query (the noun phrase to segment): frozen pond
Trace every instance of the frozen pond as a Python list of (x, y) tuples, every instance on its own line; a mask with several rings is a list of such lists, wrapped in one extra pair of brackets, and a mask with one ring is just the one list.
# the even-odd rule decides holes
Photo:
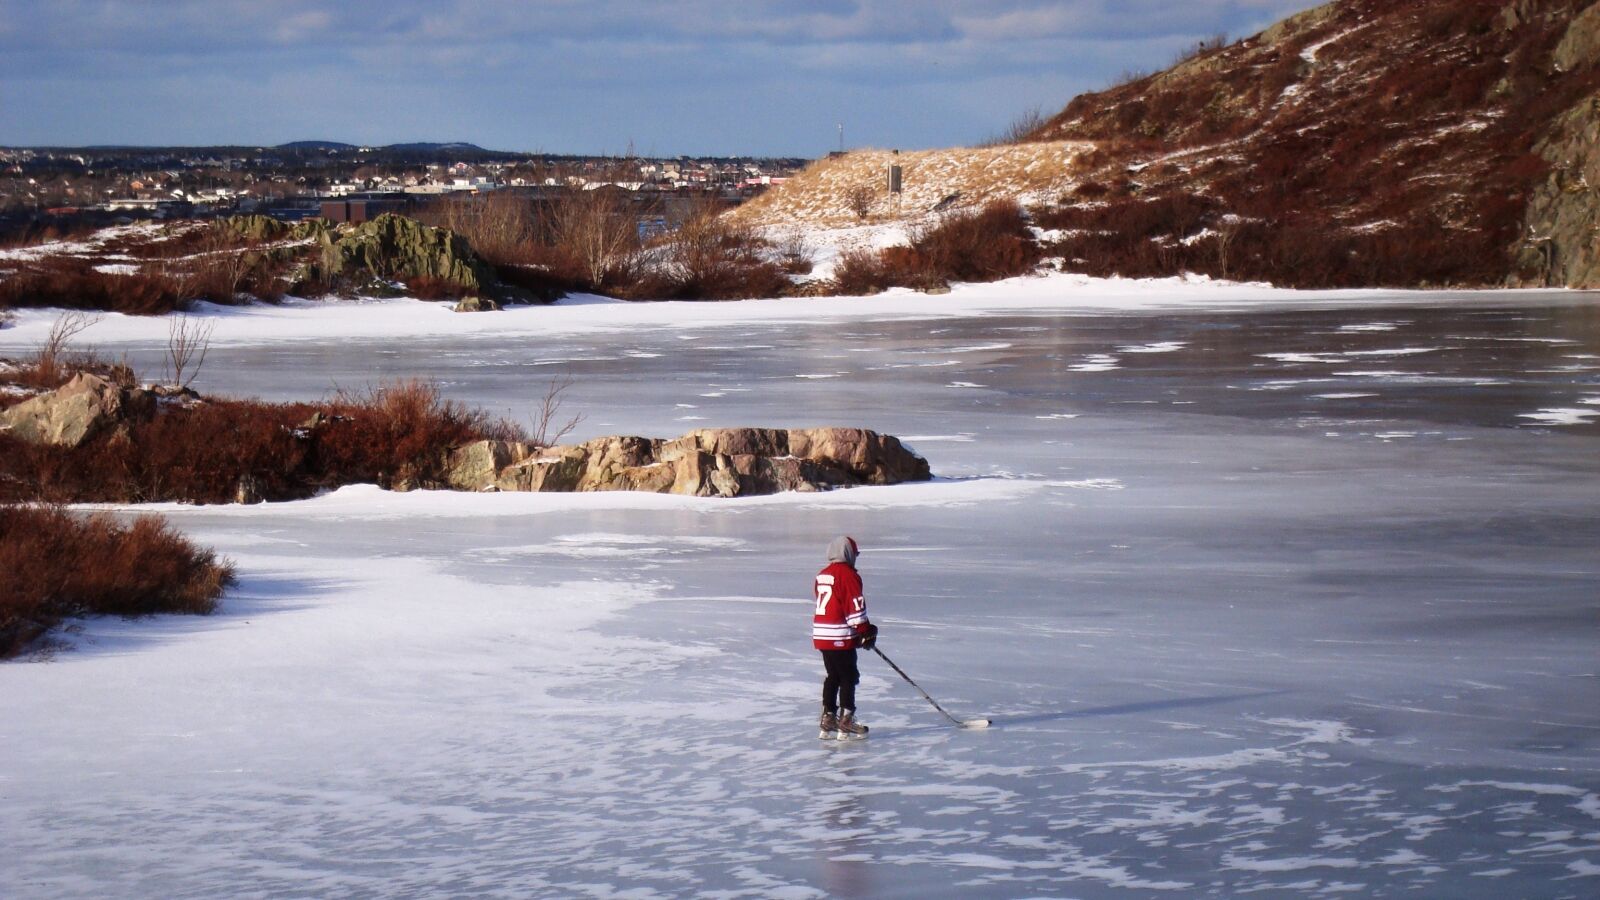
[[(243, 585), (214, 618), (87, 623), (53, 659), (0, 666), (0, 894), (10, 897), (117, 895), (739, 897), (1282, 895), (1589, 897), (1600, 887), (1600, 303), (1593, 295), (1477, 295), (1452, 309), (1447, 298), (1317, 307), (1101, 312), (1013, 309), (952, 316), (854, 314), (537, 332), (221, 343), (206, 361), (201, 390), (300, 399), (403, 375), (435, 378), (450, 397), (522, 416), (554, 375), (570, 375), (580, 438), (617, 431), (670, 437), (695, 426), (856, 424), (904, 436), (943, 478), (931, 485), (730, 501), (639, 496), (390, 495), (360, 487), (297, 505), (166, 510), (180, 528), (238, 561)], [(883, 649), (954, 713), (992, 717), (990, 731), (955, 731), (875, 657), (862, 657), (865, 744), (825, 745), (814, 738), (820, 665), (809, 643), (809, 582), (834, 534), (853, 533)], [(130, 340), (108, 346), (152, 371), (161, 341)]]

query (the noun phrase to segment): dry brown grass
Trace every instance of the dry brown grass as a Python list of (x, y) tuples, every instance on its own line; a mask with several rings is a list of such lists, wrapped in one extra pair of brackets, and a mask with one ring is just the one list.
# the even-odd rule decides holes
[[(976, 210), (993, 200), (1056, 196), (1070, 189), (1082, 169), (1079, 157), (1094, 145), (1080, 141), (1051, 141), (972, 148), (903, 152), (897, 155), (885, 150), (855, 150), (841, 157), (818, 160), (784, 183), (751, 200), (730, 215), (737, 221), (758, 225), (800, 225), (814, 227), (847, 227), (881, 221), (915, 221), (935, 214), (935, 208)], [(886, 186), (886, 169), (891, 163), (903, 166), (903, 192), (897, 205), (891, 202)]]
[(79, 516), (57, 507), (0, 505), (0, 606), (0, 658), (14, 655), (66, 618), (89, 615), (141, 616), (162, 613), (206, 614), (213, 611), (223, 592), (235, 582), (233, 566), (208, 550), (198, 549), (156, 516), (141, 516), (126, 525), (107, 514)]

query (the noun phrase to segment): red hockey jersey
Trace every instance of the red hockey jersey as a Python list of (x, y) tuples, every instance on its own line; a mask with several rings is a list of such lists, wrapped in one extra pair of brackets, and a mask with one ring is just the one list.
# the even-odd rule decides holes
[(854, 647), (857, 634), (868, 621), (862, 581), (854, 568), (842, 562), (832, 562), (817, 575), (814, 583), (815, 609), (812, 632), (814, 647), (820, 650), (834, 650)]

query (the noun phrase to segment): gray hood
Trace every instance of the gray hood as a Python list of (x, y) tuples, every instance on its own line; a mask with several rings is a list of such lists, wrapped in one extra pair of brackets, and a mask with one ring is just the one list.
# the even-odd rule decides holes
[(839, 536), (830, 543), (827, 552), (829, 562), (842, 562), (853, 567), (858, 554), (858, 549), (854, 540), (847, 536)]

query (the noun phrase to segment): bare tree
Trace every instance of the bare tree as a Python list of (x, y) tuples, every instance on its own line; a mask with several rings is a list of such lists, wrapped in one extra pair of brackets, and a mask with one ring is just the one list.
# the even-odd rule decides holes
[(490, 262), (498, 264), (524, 262), (528, 256), (536, 233), (533, 205), (526, 197), (507, 191), (496, 191), (484, 196), (442, 199), (427, 207), (417, 218), (427, 224), (448, 229), (465, 238), (477, 254)]
[(584, 414), (576, 414), (562, 422), (561, 410), (565, 401), (564, 394), (574, 383), (572, 376), (563, 375), (550, 381), (532, 420), (530, 442), (541, 447), (552, 446), (574, 430), (585, 418)]
[(591, 286), (598, 286), (630, 269), (638, 250), (638, 226), (624, 199), (613, 189), (571, 191), (553, 205), (549, 220), (552, 243), (573, 255)]
[(208, 352), (210, 341), (215, 325), (215, 320), (197, 321), (180, 314), (169, 321), (169, 333), (165, 371), (172, 373), (171, 382), (181, 388), (187, 388), (198, 375)]
[(1238, 234), (1238, 225), (1236, 221), (1220, 223), (1215, 230), (1215, 236), (1214, 243), (1220, 278), (1225, 280), (1229, 278), (1229, 251)]

